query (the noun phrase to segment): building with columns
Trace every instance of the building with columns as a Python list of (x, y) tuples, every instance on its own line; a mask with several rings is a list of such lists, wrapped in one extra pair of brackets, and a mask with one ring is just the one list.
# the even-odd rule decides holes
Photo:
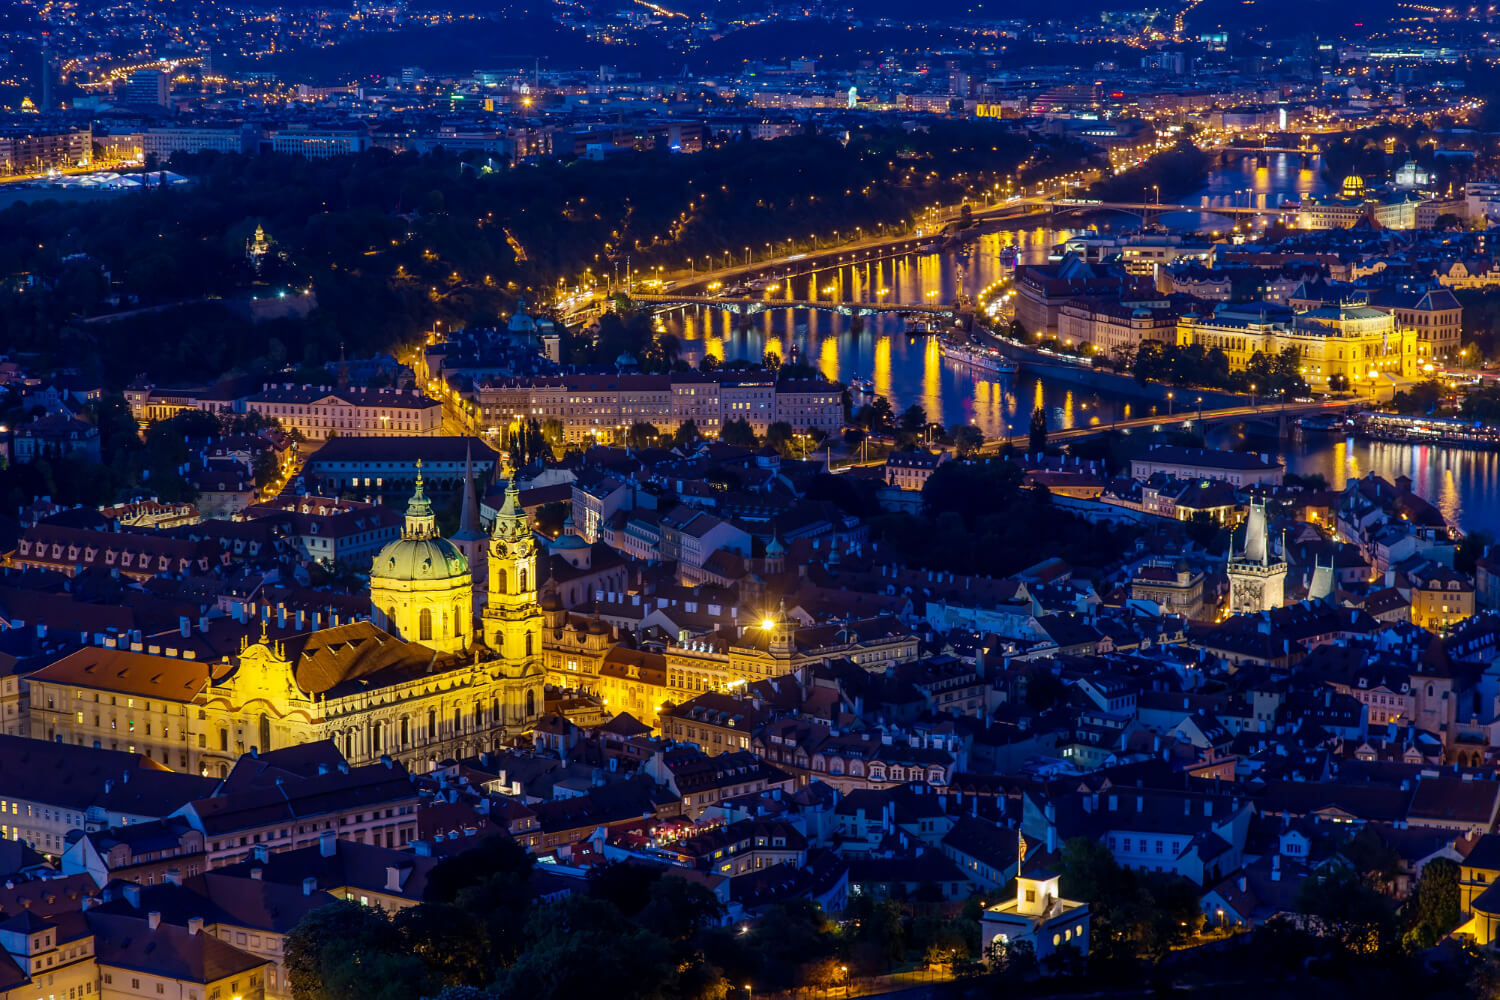
[(387, 545), (372, 565), (372, 602), (376, 619), (311, 630), (260, 623), (259, 636), (243, 634), (237, 652), (199, 660), (188, 647), (164, 653), (102, 644), (76, 650), (31, 674), (31, 724), (33, 737), (73, 745), (138, 752), (177, 770), (221, 776), (251, 749), (266, 751), (331, 739), (352, 766), (392, 758), (421, 774), (445, 757), (463, 757), (504, 747), (533, 726), (543, 709), (543, 673), (535, 582), (535, 545), (513, 488), (489, 538), (490, 586), (480, 625), (473, 620), (470, 567), (462, 552), (438, 535), (420, 486), (411, 501), (402, 538)]

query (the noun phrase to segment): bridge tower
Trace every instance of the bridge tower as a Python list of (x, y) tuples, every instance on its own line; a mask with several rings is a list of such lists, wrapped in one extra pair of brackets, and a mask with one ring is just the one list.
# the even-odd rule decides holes
[(1236, 552), (1232, 544), (1226, 572), (1230, 585), (1230, 614), (1255, 614), (1281, 607), (1284, 602), (1284, 587), (1287, 568), (1284, 552), (1280, 555), (1273, 553), (1269, 533), (1266, 505), (1252, 502), (1246, 521), (1244, 547)]

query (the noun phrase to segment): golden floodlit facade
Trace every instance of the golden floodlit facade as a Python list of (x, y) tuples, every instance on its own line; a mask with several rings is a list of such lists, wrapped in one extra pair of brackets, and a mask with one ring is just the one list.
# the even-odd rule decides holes
[(225, 775), (240, 755), (331, 738), (352, 765), (392, 757), (420, 774), (444, 758), (470, 756), (507, 745), (534, 725), (542, 710), (544, 677), (535, 586), (535, 543), (513, 487), (487, 541), (491, 581), (481, 629), (471, 621), (472, 584), (466, 559), (438, 534), (419, 484), (402, 538), (386, 547), (372, 565), (372, 609), (376, 619), (302, 632), (259, 623), (259, 633), (242, 635), (238, 654), (198, 660), (189, 649), (86, 646), (32, 673), (31, 724), (35, 737), (73, 744), (139, 752), (178, 770)]

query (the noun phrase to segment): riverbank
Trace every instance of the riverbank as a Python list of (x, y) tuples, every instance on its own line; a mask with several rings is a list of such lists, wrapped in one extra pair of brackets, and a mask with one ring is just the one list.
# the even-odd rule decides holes
[(1050, 382), (1060, 382), (1114, 395), (1129, 397), (1168, 405), (1179, 412), (1197, 408), (1200, 398), (1205, 409), (1212, 409), (1245, 405), (1247, 397), (1219, 390), (1189, 388), (1154, 382), (1141, 382), (1133, 376), (1095, 367), (1082, 358), (1075, 362), (1061, 355), (997, 336), (987, 329), (981, 328), (986, 340), (1004, 355), (1038, 376)]
[(984, 234), (1011, 227), (1049, 214), (1030, 206), (999, 204), (973, 210), (970, 215), (973, 224), (961, 231), (947, 233), (946, 228), (961, 219), (961, 206), (949, 208), (919, 235), (913, 231), (897, 234), (862, 237), (828, 247), (789, 254), (708, 271), (681, 271), (663, 274), (660, 279), (673, 290), (683, 293), (706, 290), (716, 282), (720, 285), (737, 284), (774, 276), (791, 277), (857, 262), (951, 248), (943, 246), (944, 240), (953, 240), (958, 245), (971, 242)]

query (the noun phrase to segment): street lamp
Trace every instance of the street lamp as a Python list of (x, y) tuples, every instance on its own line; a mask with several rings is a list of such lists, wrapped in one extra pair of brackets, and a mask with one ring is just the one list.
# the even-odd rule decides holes
[(1169, 403), (1169, 417), (1173, 416), (1173, 402), (1175, 397), (1173, 392), (1169, 391), (1167, 394), (1167, 398)]

